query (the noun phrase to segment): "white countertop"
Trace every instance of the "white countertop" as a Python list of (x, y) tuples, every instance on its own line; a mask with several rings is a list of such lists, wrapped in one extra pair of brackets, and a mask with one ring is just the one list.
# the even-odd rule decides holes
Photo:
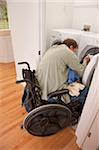
[(65, 29), (53, 29), (52, 32), (65, 33), (70, 33), (74, 34), (72, 33), (79, 34), (84, 35), (84, 36), (97, 37), (99, 38), (99, 33), (90, 32), (84, 31), (82, 31), (78, 29), (72, 29), (69, 28)]

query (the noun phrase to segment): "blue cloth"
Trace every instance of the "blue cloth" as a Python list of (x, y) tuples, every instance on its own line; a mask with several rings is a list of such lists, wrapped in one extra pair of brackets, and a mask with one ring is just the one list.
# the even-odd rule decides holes
[(74, 70), (70, 69), (69, 68), (67, 79), (68, 84), (78, 81), (80, 81), (80, 77), (78, 75)]

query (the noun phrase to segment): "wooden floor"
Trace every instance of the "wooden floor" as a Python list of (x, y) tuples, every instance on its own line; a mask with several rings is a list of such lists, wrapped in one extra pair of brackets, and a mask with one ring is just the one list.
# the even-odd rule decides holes
[(26, 112), (23, 107), (22, 109), (21, 106), (21, 100), (23, 89), (21, 85), (19, 85), (15, 84), (16, 78), (15, 68), (14, 63), (11, 63), (7, 64), (0, 64), (0, 150), (79, 150), (78, 146), (76, 144), (76, 138), (74, 134), (74, 130), (69, 128), (66, 129), (52, 136), (46, 137), (41, 137), (33, 136), (29, 134), (24, 130), (22, 130), (20, 129), (20, 125), (22, 122), (26, 114)]

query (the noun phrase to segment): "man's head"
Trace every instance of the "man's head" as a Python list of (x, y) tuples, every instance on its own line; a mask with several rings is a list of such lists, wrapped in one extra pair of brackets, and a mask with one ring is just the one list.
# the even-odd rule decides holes
[(69, 39), (69, 38), (65, 40), (64, 39), (63, 44), (64, 44), (69, 47), (69, 49), (73, 51), (74, 52), (76, 52), (78, 48), (78, 44), (77, 43), (74, 39)]

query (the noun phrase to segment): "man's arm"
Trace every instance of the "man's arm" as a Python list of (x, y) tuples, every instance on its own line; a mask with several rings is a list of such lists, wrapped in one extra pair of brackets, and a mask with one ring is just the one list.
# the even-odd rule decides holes
[(83, 74), (87, 64), (86, 60), (87, 62), (87, 58), (85, 59), (83, 64), (81, 64), (78, 58), (73, 52), (69, 51), (67, 53), (67, 64), (71, 69), (75, 70), (80, 77), (82, 77)]

